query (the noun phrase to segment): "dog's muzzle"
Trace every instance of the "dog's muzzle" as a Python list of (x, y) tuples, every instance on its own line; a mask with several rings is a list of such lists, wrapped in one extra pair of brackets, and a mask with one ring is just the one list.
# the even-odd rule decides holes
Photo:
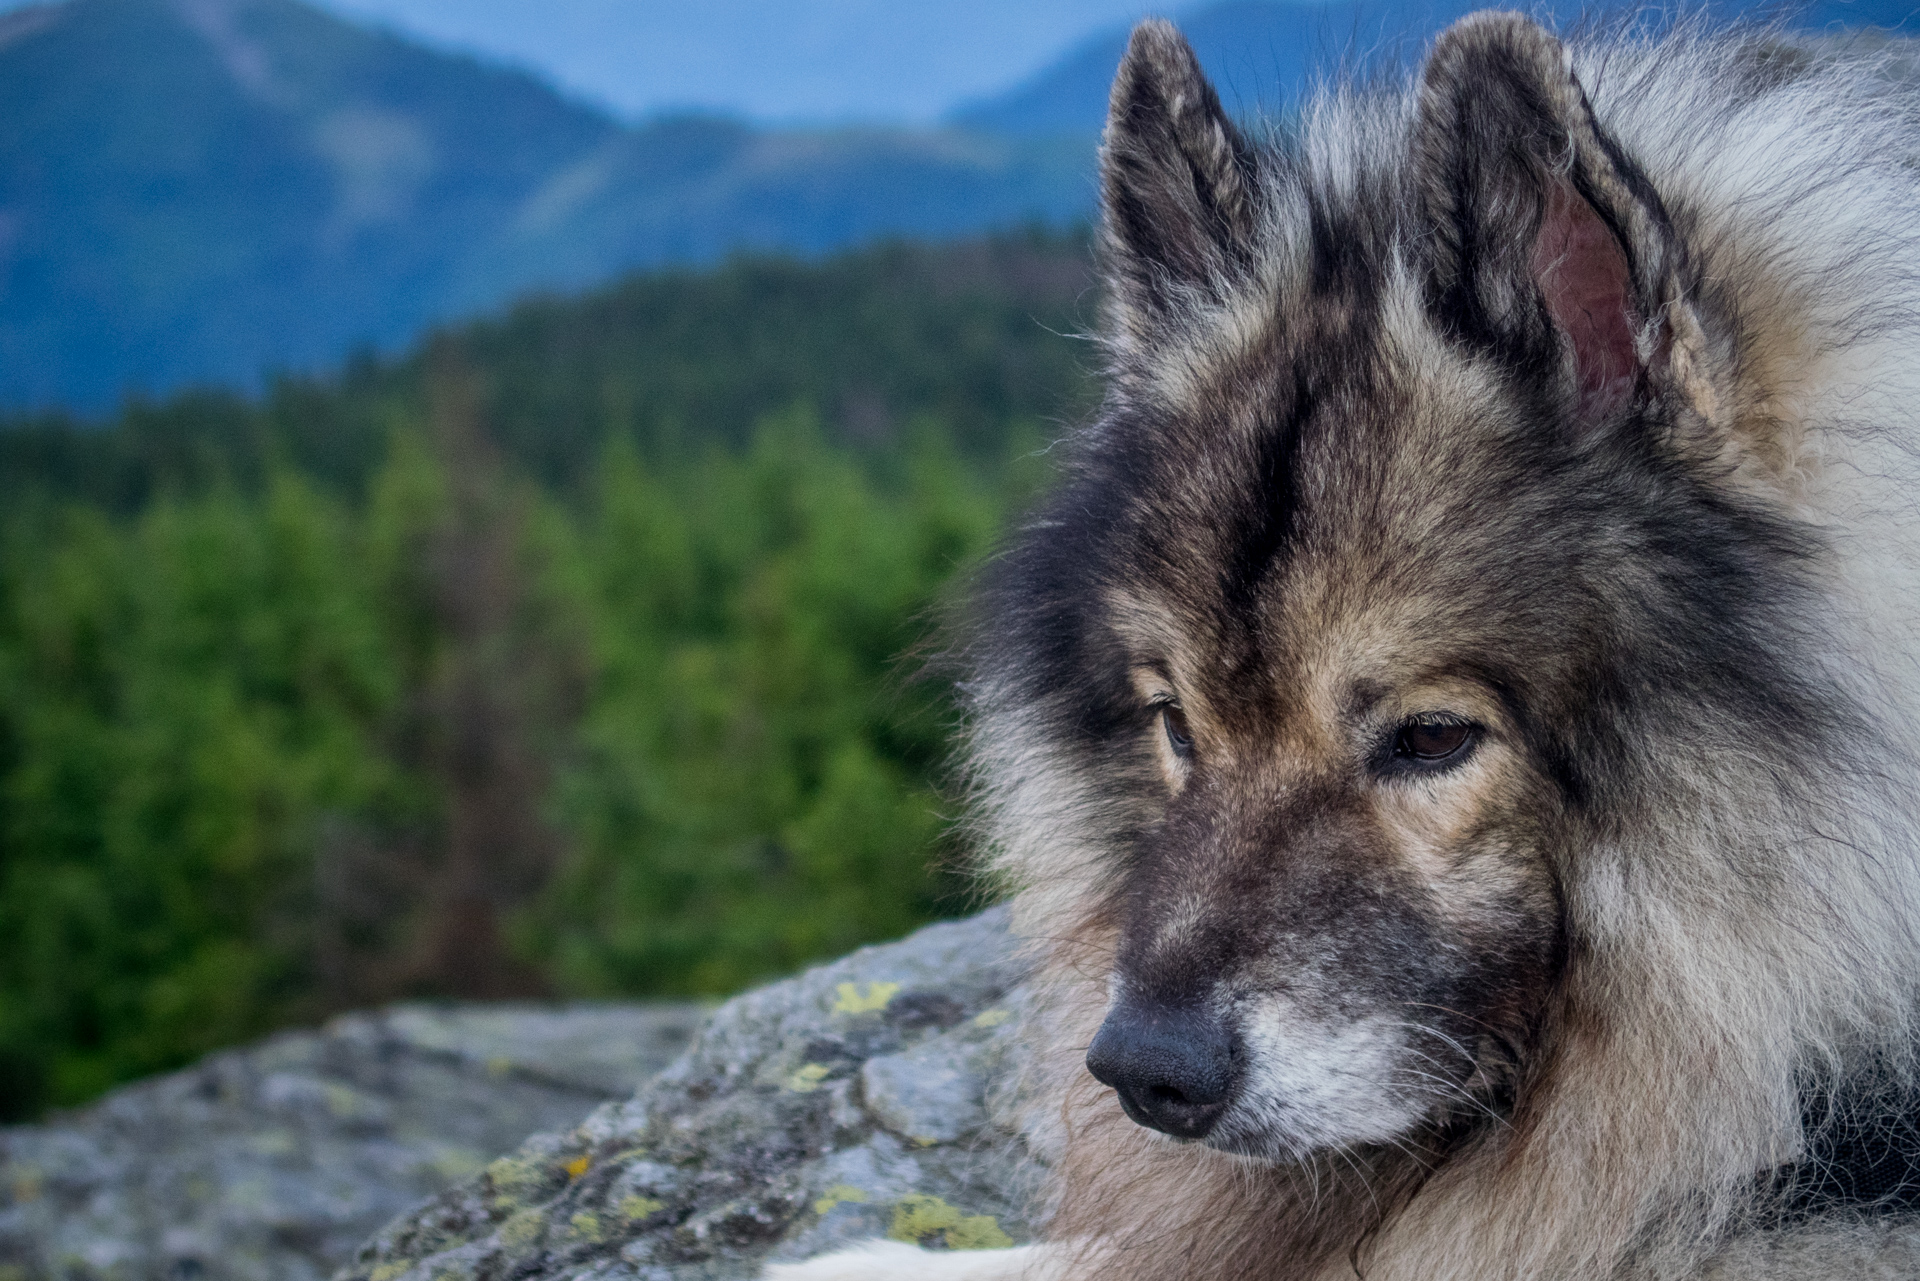
[(1091, 1044), (1086, 1061), (1092, 1076), (1116, 1090), (1125, 1112), (1134, 1122), (1183, 1139), (1203, 1139), (1227, 1108), (1238, 1082), (1233, 1037), (1219, 1020), (1199, 1011), (1122, 1004), (1113, 1007)]

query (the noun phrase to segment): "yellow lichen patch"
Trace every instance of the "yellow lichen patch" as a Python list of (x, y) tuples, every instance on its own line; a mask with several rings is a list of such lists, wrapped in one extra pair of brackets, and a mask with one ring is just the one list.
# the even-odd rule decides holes
[(928, 1195), (910, 1195), (896, 1204), (889, 1235), (892, 1239), (914, 1244), (927, 1244), (926, 1238), (935, 1236), (958, 1224), (963, 1216), (941, 1198)]
[(492, 1200), (496, 1209), (514, 1209), (539, 1197), (549, 1189), (556, 1174), (568, 1173), (568, 1163), (558, 1162), (548, 1157), (536, 1156), (528, 1157), (506, 1156), (489, 1163), (485, 1168), (485, 1173), (497, 1196)]
[(571, 1179), (577, 1179), (586, 1173), (592, 1163), (592, 1158), (590, 1154), (583, 1154), (564, 1163), (562, 1167)]
[(506, 1056), (492, 1056), (485, 1062), (485, 1069), (489, 1075), (497, 1078), (506, 1076), (514, 1070), (515, 1064), (513, 1060)]
[(369, 1273), (369, 1281), (390, 1281), (406, 1272), (408, 1265), (404, 1263), (394, 1262), (388, 1262), (377, 1266)]
[(484, 1171), (494, 1187), (504, 1192), (511, 1192), (537, 1185), (543, 1182), (545, 1177), (540, 1168), (533, 1162), (512, 1157), (501, 1157), (488, 1165)]
[(591, 1212), (581, 1212), (573, 1215), (569, 1221), (574, 1236), (586, 1242), (597, 1244), (604, 1238), (599, 1217)]
[(643, 1219), (665, 1208), (662, 1201), (637, 1195), (629, 1195), (620, 1202), (619, 1211), (623, 1218), (632, 1221)]
[(535, 1209), (525, 1209), (514, 1215), (501, 1225), (497, 1234), (501, 1243), (513, 1249), (534, 1243), (540, 1235), (543, 1224), (542, 1215)]
[(808, 1063), (789, 1076), (785, 1083), (787, 1088), (795, 1092), (807, 1093), (819, 1089), (822, 1081), (831, 1071), (830, 1067), (816, 1063)]
[(966, 1216), (955, 1226), (946, 1231), (946, 1241), (950, 1248), (958, 1250), (1006, 1249), (1015, 1243), (999, 1226), (996, 1219), (991, 1216)]
[(972, 1021), (975, 1026), (981, 1028), (991, 1028), (1006, 1022), (1011, 1016), (1011, 1012), (1003, 1008), (991, 1008), (977, 1015)]
[(31, 1202), (39, 1199), (42, 1193), (42, 1174), (36, 1167), (24, 1166), (15, 1169), (11, 1183), (11, 1192), (13, 1200), (18, 1203)]
[(868, 1194), (860, 1188), (846, 1184), (838, 1184), (826, 1189), (823, 1195), (814, 1202), (813, 1208), (817, 1215), (823, 1215), (838, 1205), (844, 1203), (866, 1203), (869, 1199)]
[(874, 982), (867, 984), (864, 995), (860, 990), (860, 985), (850, 982), (844, 982), (837, 985), (837, 999), (832, 1007), (834, 1012), (849, 1015), (883, 1011), (900, 988), (900, 984), (891, 982)]
[(898, 1241), (926, 1246), (944, 1244), (953, 1249), (982, 1249), (1005, 1248), (1014, 1244), (992, 1216), (968, 1216), (939, 1197), (915, 1194), (904, 1198), (896, 1204), (889, 1237)]

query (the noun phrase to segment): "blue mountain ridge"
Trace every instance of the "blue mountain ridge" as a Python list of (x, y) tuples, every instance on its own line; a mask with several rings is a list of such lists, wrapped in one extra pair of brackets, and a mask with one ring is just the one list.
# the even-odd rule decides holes
[[(1070, 223), (1092, 212), (1094, 139), (1127, 32), (1100, 32), (1009, 93), (960, 109), (942, 129), (771, 130), (719, 118), (679, 116), (628, 128), (524, 75), (344, 22), (298, 0), (65, 0), (0, 16), (0, 408), (103, 412), (128, 393), (159, 394), (196, 382), (254, 386), (265, 371), (323, 368), (359, 345), (397, 346), (432, 324), (493, 308), (527, 292), (576, 290), (638, 267), (706, 263), (745, 249), (813, 255), (886, 235), (944, 239), (1025, 222)], [(1234, 110), (1283, 110), (1315, 73), (1412, 55), (1429, 33), (1472, 6), (1456, 0), (1328, 0), (1315, 4), (1228, 0), (1189, 12), (1181, 21)], [(1892, 0), (1821, 0), (1799, 22), (1903, 27), (1910, 10)]]
[(1026, 221), (1070, 222), (1088, 207), (1091, 158), (1084, 143), (930, 130), (762, 130), (720, 119), (670, 118), (632, 129), (558, 95), (537, 79), (343, 22), (297, 0), (69, 0), (0, 16), (0, 408), (105, 411), (129, 391), (153, 395), (196, 383), (256, 386), (264, 371), (312, 369), (341, 360), (354, 346), (402, 344), (428, 325), (497, 306), (525, 292), (582, 288), (638, 266), (708, 262), (744, 248), (813, 254), (886, 235), (944, 238)]

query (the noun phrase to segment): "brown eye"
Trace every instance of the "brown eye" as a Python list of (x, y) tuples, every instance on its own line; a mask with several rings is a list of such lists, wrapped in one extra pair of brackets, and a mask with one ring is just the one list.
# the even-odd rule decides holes
[(1472, 727), (1467, 723), (1451, 721), (1410, 721), (1399, 727), (1394, 745), (1394, 756), (1425, 762), (1437, 762), (1453, 756), (1464, 748), (1472, 734)]
[(1176, 757), (1187, 760), (1193, 752), (1193, 742), (1189, 726), (1183, 711), (1175, 705), (1163, 704), (1161, 708), (1162, 721), (1169, 746)]

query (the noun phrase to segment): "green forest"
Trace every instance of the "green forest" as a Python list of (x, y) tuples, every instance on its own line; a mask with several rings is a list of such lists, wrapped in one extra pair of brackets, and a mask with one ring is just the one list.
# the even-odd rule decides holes
[(960, 863), (947, 770), (954, 710), (947, 687), (927, 671), (971, 570), (1047, 480), (1047, 444), (1090, 409), (1092, 287), (1083, 239), (1032, 233), (936, 249), (895, 243), (812, 263), (766, 258), (635, 277), (582, 298), (533, 300), (389, 358), (365, 353), (326, 377), (276, 378), (257, 396), (208, 389), (127, 407), (104, 424), (39, 417), (0, 424), (0, 932), (0, 1117), (18, 1120), (270, 1030), (393, 998), (719, 995), (978, 902)]

